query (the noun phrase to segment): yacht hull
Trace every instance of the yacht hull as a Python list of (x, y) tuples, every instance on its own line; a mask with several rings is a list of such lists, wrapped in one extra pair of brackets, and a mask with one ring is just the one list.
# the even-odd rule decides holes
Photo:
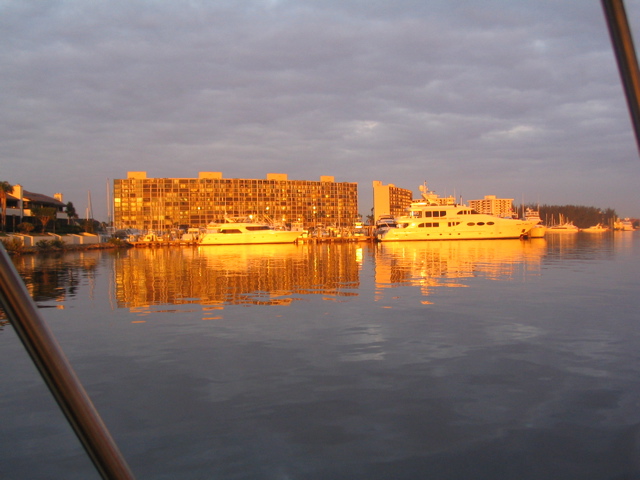
[[(503, 239), (522, 238), (528, 236), (533, 226), (531, 222), (493, 218), (480, 225), (469, 226), (465, 225), (449, 226), (447, 221), (443, 226), (420, 227), (420, 224), (408, 226), (404, 228), (390, 228), (377, 232), (377, 240), (381, 242), (398, 241), (423, 241), (456, 240)], [(492, 221), (495, 225), (486, 225)]]
[(200, 239), (199, 245), (235, 245), (258, 244), (273, 244), (294, 243), (299, 237), (302, 232), (292, 231), (286, 231), (266, 230), (262, 232), (248, 233), (203, 233)]

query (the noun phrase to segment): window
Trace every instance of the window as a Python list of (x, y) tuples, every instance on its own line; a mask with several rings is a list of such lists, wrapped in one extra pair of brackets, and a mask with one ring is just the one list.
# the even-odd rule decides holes
[(425, 212), (427, 217), (445, 217), (446, 215), (446, 211), (434, 211), (430, 212)]
[(246, 227), (248, 231), (257, 231), (272, 230), (272, 228), (270, 226), (266, 225), (257, 225), (255, 226), (248, 226)]

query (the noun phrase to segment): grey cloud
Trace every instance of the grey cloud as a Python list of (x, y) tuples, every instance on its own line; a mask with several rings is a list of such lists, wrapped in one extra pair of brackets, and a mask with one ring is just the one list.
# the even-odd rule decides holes
[[(6, 178), (47, 194), (52, 183), (72, 197), (85, 197), (83, 192), (61, 172), (39, 185), (35, 177), (44, 162), (65, 173), (71, 167), (102, 191), (105, 178), (123, 177), (127, 170), (147, 170), (150, 176), (195, 176), (199, 170), (223, 171), (226, 176), (262, 176), (271, 171), (288, 172), (291, 178), (311, 178), (328, 174), (340, 181), (357, 181), (366, 193), (373, 178), (415, 189), (416, 178), (431, 178), (447, 187), (475, 185), (473, 193), (507, 195), (514, 188), (542, 191), (552, 203), (559, 183), (548, 178), (561, 173), (577, 204), (586, 196), (571, 170), (590, 168), (601, 183), (602, 202), (616, 202), (621, 208), (633, 202), (630, 180), (620, 176), (637, 160), (623, 97), (602, 14), (597, 3), (544, 1), (428, 2), (423, 1), (266, 1), (166, 2), (3, 2), (0, 6), (0, 59), (5, 67), (0, 75), (0, 105), (6, 114), (0, 120), (0, 152), (20, 166)], [(606, 175), (601, 169), (603, 156), (614, 162)], [(526, 175), (530, 186), (517, 175)]]

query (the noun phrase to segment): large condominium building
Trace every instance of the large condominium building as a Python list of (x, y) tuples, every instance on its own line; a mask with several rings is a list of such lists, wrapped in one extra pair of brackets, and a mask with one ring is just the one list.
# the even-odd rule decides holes
[(412, 191), (397, 187), (393, 184), (383, 185), (381, 181), (373, 181), (373, 195), (374, 209), (373, 216), (375, 222), (384, 216), (391, 216), (395, 217), (404, 214), (405, 210), (412, 202)]
[(481, 200), (470, 200), (468, 205), (479, 213), (489, 214), (504, 217), (512, 216), (513, 210), (513, 199), (500, 199), (493, 195), (487, 195)]
[(357, 183), (347, 182), (335, 182), (333, 176), (321, 176), (320, 181), (288, 180), (286, 174), (267, 174), (266, 179), (235, 179), (223, 178), (221, 172), (200, 172), (198, 178), (147, 178), (146, 172), (127, 172), (127, 179), (114, 179), (114, 226), (121, 229), (164, 230), (180, 227), (200, 227), (212, 222), (222, 222), (228, 217), (255, 215), (266, 215), (274, 221), (289, 224), (300, 224), (305, 228), (319, 225), (343, 227), (350, 226), (358, 219)]

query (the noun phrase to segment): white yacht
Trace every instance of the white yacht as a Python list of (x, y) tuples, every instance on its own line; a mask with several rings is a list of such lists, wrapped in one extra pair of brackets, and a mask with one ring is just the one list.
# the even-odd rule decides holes
[(632, 222), (630, 218), (626, 218), (623, 220), (619, 219), (615, 222), (614, 227), (615, 230), (630, 231), (631, 231), (635, 230)]
[(574, 225), (572, 221), (570, 221), (561, 214), (559, 216), (559, 223), (551, 225), (547, 230), (550, 233), (578, 233), (580, 230), (580, 228)]
[(268, 223), (254, 222), (252, 218), (249, 217), (245, 218), (229, 218), (226, 223), (208, 225), (204, 232), (199, 235), (198, 245), (233, 245), (294, 243), (301, 235), (303, 231), (281, 230), (277, 229)]
[(527, 237), (536, 221), (500, 217), (487, 214), (481, 214), (466, 206), (453, 203), (453, 199), (443, 199), (425, 187), (421, 185), (422, 199), (412, 202), (405, 215), (396, 218), (396, 226), (376, 229), (376, 239), (381, 242), (418, 240), (423, 241), (442, 240), (495, 239), (522, 238)]
[(524, 218), (528, 221), (535, 222), (529, 233), (529, 238), (542, 238), (545, 236), (547, 228), (541, 223), (541, 219), (538, 210), (534, 210), (530, 208), (526, 208)]
[(580, 228), (576, 226), (571, 222), (567, 222), (558, 224), (548, 227), (547, 231), (550, 233), (578, 233), (580, 230)]
[(584, 229), (581, 231), (588, 233), (602, 233), (610, 231), (610, 230), (607, 226), (600, 223), (597, 223), (599, 224)]

